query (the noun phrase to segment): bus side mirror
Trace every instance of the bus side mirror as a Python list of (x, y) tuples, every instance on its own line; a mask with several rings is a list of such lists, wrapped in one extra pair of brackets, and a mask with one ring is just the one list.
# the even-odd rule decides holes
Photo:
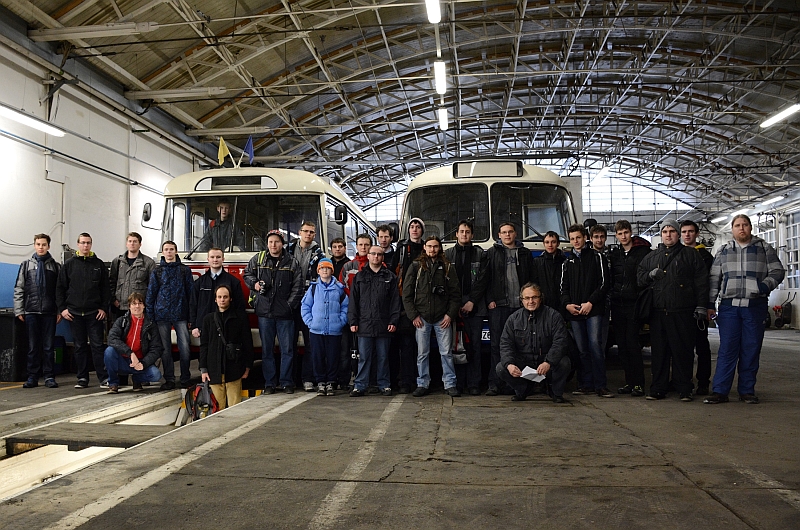
[(392, 234), (392, 241), (393, 243), (398, 241), (399, 239), (399, 232), (400, 228), (397, 222), (392, 222), (387, 224), (391, 228)]
[(583, 226), (588, 229), (589, 229), (598, 224), (595, 218), (589, 218), (585, 220), (584, 219)]
[(142, 223), (147, 222), (151, 219), (152, 215), (152, 206), (150, 202), (144, 204), (142, 214)]
[(337, 205), (334, 210), (334, 222), (339, 225), (343, 225), (347, 223), (348, 217), (347, 210), (346, 206), (342, 205)]

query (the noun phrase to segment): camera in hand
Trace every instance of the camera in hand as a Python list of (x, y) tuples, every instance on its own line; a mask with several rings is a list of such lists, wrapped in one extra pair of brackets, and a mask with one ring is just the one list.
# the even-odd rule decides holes
[(440, 285), (437, 285), (432, 287), (432, 294), (437, 295), (444, 295), (445, 293), (445, 287)]

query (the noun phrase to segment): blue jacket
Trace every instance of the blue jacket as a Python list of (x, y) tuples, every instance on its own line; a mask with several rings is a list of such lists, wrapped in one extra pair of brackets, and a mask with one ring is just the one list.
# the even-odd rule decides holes
[(188, 322), (189, 316), (189, 304), (194, 283), (191, 270), (180, 262), (180, 258), (176, 256), (176, 261), (168, 264), (162, 256), (160, 264), (151, 274), (146, 297), (146, 313), (151, 320), (155, 321), (174, 322), (181, 321)]
[(309, 327), (310, 333), (321, 335), (342, 335), (343, 327), (347, 325), (347, 319), (349, 300), (344, 294), (344, 286), (338, 281), (333, 279), (327, 285), (318, 278), (306, 292), (301, 303), (301, 312), (304, 323)]

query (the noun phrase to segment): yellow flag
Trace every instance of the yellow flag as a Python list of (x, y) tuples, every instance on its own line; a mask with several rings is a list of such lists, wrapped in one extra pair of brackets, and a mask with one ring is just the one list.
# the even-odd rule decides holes
[(220, 139), (218, 153), (218, 162), (221, 167), (224, 162), (225, 156), (230, 156), (230, 152), (223, 138), (221, 136)]

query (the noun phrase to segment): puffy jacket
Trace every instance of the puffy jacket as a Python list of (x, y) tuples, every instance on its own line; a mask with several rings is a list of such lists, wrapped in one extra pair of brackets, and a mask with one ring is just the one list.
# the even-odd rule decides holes
[(162, 321), (166, 322), (189, 321), (189, 307), (194, 282), (191, 271), (188, 266), (182, 264), (177, 256), (175, 262), (166, 262), (163, 256), (160, 263), (151, 274), (146, 297), (146, 311), (149, 317), (157, 322)]
[[(200, 335), (200, 344), (199, 365), (201, 372), (209, 374), (211, 384), (221, 384), (224, 373), (226, 382), (231, 382), (240, 379), (244, 373), (245, 369), (252, 368), (254, 360), (251, 330), (246, 313), (231, 308), (224, 312), (215, 311), (204, 316), (203, 329), (208, 331)], [(232, 360), (227, 358), (226, 351), (215, 322), (215, 315), (219, 315), (221, 328), (226, 343), (240, 345), (238, 358)]]
[[(662, 242), (657, 249), (645, 256), (638, 266), (637, 277), (639, 288), (653, 285), (653, 309), (668, 312), (691, 311), (697, 308), (706, 308), (708, 301), (709, 284), (708, 279), (708, 272), (699, 252), (692, 247), (685, 247), (680, 242), (672, 247), (666, 247)], [(657, 267), (663, 269), (672, 252), (678, 252), (666, 268), (664, 277), (658, 280), (651, 279), (650, 272)]]
[[(243, 274), (244, 280), (249, 289), (255, 293), (253, 304), (257, 316), (276, 319), (293, 319), (293, 311), (299, 309), (303, 293), (303, 280), (298, 261), (283, 248), (277, 260), (271, 259), (268, 252), (260, 253), (252, 257)], [(258, 282), (262, 282), (264, 294), (254, 291), (254, 285)]]
[[(315, 281), (318, 277), (317, 266), (319, 260), (325, 257), (325, 254), (316, 242), (317, 241), (312, 241), (310, 249), (311, 254), (308, 265), (305, 271), (301, 271), (301, 274), (304, 281), (304, 290), (308, 289), (311, 283)], [(298, 256), (296, 254), (299, 240), (296, 240), (288, 245), (287, 250), (288, 253), (300, 261)]]
[[(157, 326), (152, 320), (145, 315), (140, 337), (142, 350), (142, 358), (139, 359), (145, 368), (154, 364), (161, 356), (163, 348)], [(130, 329), (132, 321), (132, 317), (129, 311), (114, 322), (108, 334), (108, 345), (112, 347), (121, 355), (126, 358), (130, 357), (132, 351), (126, 342)]]
[(405, 278), (402, 298), (407, 317), (412, 321), (418, 316), (430, 324), (440, 321), (447, 313), (454, 323), (458, 313), (461, 294), (458, 279), (455, 269), (450, 263), (438, 259), (433, 261), (426, 256), (411, 263)]
[[(485, 292), (485, 299), (487, 304), (494, 303), (500, 306), (510, 305), (511, 301), (507, 299), (506, 276), (506, 248), (501, 242), (496, 242), (487, 252), (487, 259), (488, 263), (487, 272), (479, 287), (480, 291)], [(515, 241), (515, 246), (518, 250), (516, 268), (520, 287), (531, 280), (533, 275), (533, 260), (531, 252), (519, 241)]]
[(770, 291), (774, 290), (785, 278), (785, 269), (773, 247), (762, 239), (754, 236), (748, 246), (742, 248), (733, 240), (723, 245), (716, 254), (710, 273), (709, 309), (713, 307), (717, 297), (721, 297), (721, 303), (727, 305), (748, 306), (751, 302), (765, 303)]
[(110, 299), (110, 292), (107, 266), (93, 252), (88, 256), (82, 256), (77, 254), (65, 262), (60, 271), (56, 291), (56, 302), (59, 313), (68, 308), (70, 313), (83, 316), (108, 308)]
[(306, 292), (301, 303), (301, 312), (304, 323), (308, 326), (311, 333), (322, 335), (342, 335), (343, 327), (347, 325), (347, 320), (349, 301), (344, 292), (344, 286), (334, 278), (327, 284), (318, 278)]
[[(561, 302), (569, 320), (584, 320), (604, 312), (606, 299), (610, 283), (608, 263), (604, 256), (587, 245), (583, 249), (579, 256), (572, 251), (568, 254), (562, 266), (561, 287)], [(588, 315), (573, 315), (566, 311), (566, 306), (570, 304), (581, 304), (588, 301), (592, 303), (592, 309)]]
[(348, 310), (348, 322), (350, 326), (358, 326), (357, 335), (367, 337), (391, 337), (392, 335), (388, 330), (389, 325), (397, 326), (399, 321), (401, 303), (397, 283), (397, 277), (385, 267), (380, 268), (376, 273), (368, 265), (354, 276), (350, 294)]
[(536, 311), (531, 312), (524, 308), (517, 309), (506, 321), (500, 340), (500, 362), (506, 369), (510, 363), (521, 369), (526, 365), (535, 368), (542, 362), (547, 362), (552, 366), (558, 366), (564, 356), (568, 355), (569, 339), (564, 320), (557, 310), (542, 304)]
[(465, 246), (457, 244), (443, 252), (454, 268), (459, 281), (461, 298), (460, 305), (470, 302), (474, 304), (473, 311), (467, 316), (485, 316), (487, 311), (483, 293), (479, 288), (482, 279), (486, 272), (488, 261), (486, 253), (480, 246), (470, 244)]
[(566, 258), (564, 252), (558, 247), (555, 252), (551, 254), (546, 251), (533, 259), (532, 263), (533, 267), (530, 281), (539, 285), (543, 298), (543, 303), (549, 307), (553, 308), (563, 314), (564, 309), (561, 303), (561, 298), (560, 283), (563, 264)]
[(39, 262), (35, 255), (21, 264), (18, 273), (14, 290), (14, 315), (18, 316), (26, 314), (40, 314), (53, 315), (57, 313), (56, 296), (56, 289), (61, 265), (48, 254), (48, 258), (44, 260), (45, 274), (45, 285), (44, 292), (40, 294), (36, 280)]
[(368, 256), (364, 256), (356, 255), (353, 259), (344, 264), (341, 269), (340, 274), (338, 279), (343, 285), (346, 293), (349, 295), (351, 286), (355, 275), (365, 267), (368, 263)]
[(130, 295), (135, 292), (146, 295), (150, 277), (156, 265), (153, 259), (145, 255), (140, 252), (132, 265), (128, 265), (126, 252), (116, 258), (112, 261), (109, 275), (110, 279), (111, 302), (118, 301), (120, 310), (128, 310), (128, 305), (127, 300)]
[(223, 269), (214, 281), (210, 269), (193, 282), (192, 292), (189, 315), (189, 321), (194, 329), (200, 329), (202, 334), (204, 316), (217, 310), (215, 294), (217, 288), (223, 285), (228, 286), (231, 292), (231, 306), (233, 310), (245, 311), (246, 306), (240, 280)]
[(633, 247), (627, 252), (620, 246), (611, 250), (609, 257), (612, 279), (611, 299), (613, 303), (634, 304), (640, 291), (637, 281), (637, 273), (638, 265), (645, 256), (651, 252), (650, 243), (639, 236), (634, 236), (632, 240)]

